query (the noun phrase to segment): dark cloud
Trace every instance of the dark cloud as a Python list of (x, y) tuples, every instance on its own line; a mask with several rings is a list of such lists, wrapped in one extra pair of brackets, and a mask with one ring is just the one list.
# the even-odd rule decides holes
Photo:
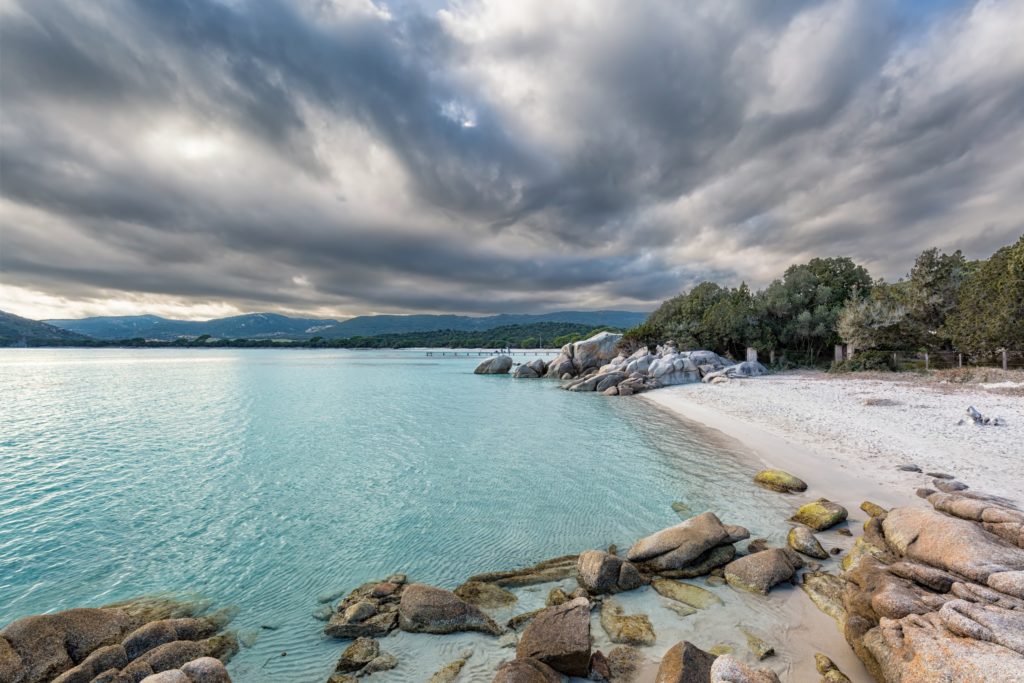
[(553, 4), (536, 0), (374, 4), (369, 0), (7, 3), (0, 21), (0, 285), (76, 301), (133, 296), (135, 301), (217, 302), (238, 308), (345, 313), (404, 310), (490, 312), (586, 307), (646, 308), (703, 278), (762, 284), (792, 262), (815, 255), (846, 254), (867, 262), (876, 275), (901, 276), (917, 252), (932, 245), (985, 255), (1024, 232), (1024, 92), (1024, 10), (1015, 1), (950, 4), (923, 12), (889, 1), (647, 3)]

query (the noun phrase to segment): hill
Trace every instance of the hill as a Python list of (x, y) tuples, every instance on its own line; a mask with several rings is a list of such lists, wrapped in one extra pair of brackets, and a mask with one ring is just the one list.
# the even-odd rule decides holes
[(452, 315), (390, 315), (360, 316), (345, 320), (296, 318), (272, 313), (257, 313), (203, 321), (176, 320), (149, 315), (135, 316), (108, 316), (79, 319), (57, 319), (44, 321), (51, 325), (102, 340), (116, 340), (140, 338), (162, 340), (209, 335), (216, 338), (239, 339), (281, 339), (304, 340), (319, 336), (325, 339), (336, 339), (446, 330), (459, 331), (482, 331), (510, 325), (528, 325), (548, 322), (577, 324), (593, 328), (602, 327), (629, 328), (643, 321), (647, 314), (624, 311), (565, 311), (536, 315), (504, 314), (480, 317)]
[(20, 317), (0, 310), (0, 346), (31, 346), (54, 345), (71, 345), (91, 341), (88, 337), (48, 324)]

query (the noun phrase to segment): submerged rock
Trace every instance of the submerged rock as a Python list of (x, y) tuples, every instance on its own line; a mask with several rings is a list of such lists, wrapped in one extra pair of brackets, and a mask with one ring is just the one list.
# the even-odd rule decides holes
[(746, 639), (748, 649), (755, 658), (759, 660), (763, 660), (775, 654), (774, 647), (767, 643), (766, 641), (747, 629), (741, 629)]
[(801, 506), (790, 520), (807, 526), (816, 531), (821, 531), (832, 527), (846, 520), (848, 516), (847, 510), (838, 504), (823, 498), (814, 502)]
[(335, 667), (335, 672), (347, 673), (358, 671), (362, 669), (380, 654), (379, 642), (372, 638), (361, 637), (352, 642), (342, 653)]
[(615, 599), (609, 598), (603, 601), (600, 612), (600, 622), (612, 643), (639, 646), (653, 645), (657, 637), (648, 616), (644, 614), (626, 615), (623, 608)]
[(827, 559), (829, 555), (823, 548), (818, 540), (808, 528), (800, 526), (791, 528), (787, 536), (787, 544), (794, 550), (810, 557), (818, 559)]
[(544, 609), (534, 616), (524, 631), (516, 649), (517, 657), (521, 659), (533, 658), (566, 675), (584, 677), (588, 673), (591, 653), (590, 630), (590, 604), (585, 598), (577, 598), (562, 605)]
[(786, 472), (779, 470), (773, 470), (769, 469), (757, 473), (754, 478), (755, 483), (762, 487), (773, 491), (785, 493), (802, 492), (807, 489), (807, 484), (800, 479)]
[(663, 657), (655, 679), (655, 683), (705, 683), (711, 680), (711, 670), (716, 657), (698, 648), (688, 641), (682, 641), (668, 650)]
[(516, 570), (492, 572), (472, 576), (466, 581), (473, 581), (489, 583), (506, 588), (521, 587), (552, 582), (575, 576), (577, 569), (578, 555), (566, 555), (541, 562), (531, 567)]
[(668, 579), (655, 579), (652, 583), (652, 588), (662, 596), (698, 609), (705, 609), (712, 606), (724, 604), (720, 597), (714, 593), (698, 586)]
[(494, 635), (500, 634), (502, 629), (489, 617), (474, 606), (463, 600), (452, 592), (423, 584), (410, 584), (403, 591), (398, 611), (399, 626), (403, 631), (442, 634), (464, 631), (476, 631)]
[(517, 601), (515, 594), (501, 587), (488, 583), (476, 581), (467, 581), (454, 590), (456, 596), (475, 606), (483, 608), (494, 608), (508, 605)]
[(449, 663), (435, 673), (428, 679), (427, 683), (453, 683), (472, 654), (471, 650), (459, 658)]

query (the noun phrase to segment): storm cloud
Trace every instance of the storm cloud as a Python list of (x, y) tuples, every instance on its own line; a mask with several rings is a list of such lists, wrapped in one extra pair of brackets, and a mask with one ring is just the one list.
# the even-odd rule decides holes
[(538, 312), (568, 308), (647, 308), (703, 279), (763, 285), (790, 264), (815, 256), (848, 255), (867, 265), (874, 276), (900, 277), (920, 250), (934, 246), (981, 258), (1024, 233), (1024, 1), (968, 3), (913, 3), (879, 0), (744, 2), (472, 0), (427, 3), (338, 0), (32, 2), (0, 3), (0, 288), (5, 307), (35, 317), (147, 311), (192, 316), (263, 310), (340, 316), (371, 312)]

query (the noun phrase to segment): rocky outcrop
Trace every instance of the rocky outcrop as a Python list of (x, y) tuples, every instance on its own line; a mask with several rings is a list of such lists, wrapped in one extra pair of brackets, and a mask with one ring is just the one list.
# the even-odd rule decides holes
[(711, 678), (711, 670), (716, 657), (698, 648), (688, 641), (682, 641), (671, 648), (664, 654), (655, 679), (655, 683), (707, 683)]
[(463, 600), (450, 591), (423, 584), (410, 584), (402, 593), (398, 611), (398, 623), (401, 630), (408, 632), (443, 634), (466, 631), (475, 631), (495, 635), (500, 634), (502, 630), (495, 622), (476, 607)]
[(795, 552), (788, 548), (770, 548), (763, 551), (742, 557), (730, 563), (724, 568), (725, 578), (730, 586), (745, 591), (763, 594), (767, 594), (771, 588), (780, 583), (792, 579), (798, 569), (802, 567), (803, 563)]
[(590, 602), (584, 598), (577, 598), (561, 605), (544, 609), (532, 619), (524, 631), (516, 649), (517, 659), (534, 659), (566, 675), (585, 677), (588, 673), (591, 654), (590, 623)]
[(510, 356), (502, 355), (486, 358), (474, 369), (474, 374), (507, 374), (512, 367), (513, 361)]
[(231, 634), (217, 634), (228, 622), (222, 615), (197, 617), (194, 606), (170, 600), (145, 598), (100, 608), (81, 608), (20, 619), (0, 630), (0, 679), (7, 683), (41, 683), (46, 680), (64, 683), (87, 683), (105, 673), (112, 678), (130, 676), (137, 681), (153, 674), (178, 668), (191, 660), (209, 656), (227, 659), (237, 650), (237, 642)]
[(576, 576), (578, 555), (567, 555), (543, 561), (533, 566), (517, 570), (490, 572), (471, 576), (466, 582), (476, 582), (489, 583), (506, 588), (521, 587), (557, 581)]
[(733, 525), (724, 525), (713, 512), (705, 512), (672, 527), (667, 528), (639, 540), (627, 551), (627, 559), (637, 563), (642, 571), (659, 573), (669, 570), (680, 570), (706, 559), (704, 554), (719, 546), (726, 546), (749, 537), (749, 533), (745, 528)]
[[(898, 507), (871, 517), (843, 565), (843, 574), (823, 583), (816, 578), (817, 589), (808, 592), (825, 611), (836, 618), (852, 648), (876, 680), (906, 683), (929, 683), (933, 681), (998, 682), (1020, 681), (1024, 667), (1024, 600), (1014, 594), (1020, 576), (1024, 576), (1024, 553), (1011, 534), (1000, 535), (1006, 528), (989, 525), (1017, 523), (1022, 514), (1007, 501), (975, 492), (928, 493), (933, 507)], [(823, 680), (843, 681), (841, 672)], [(835, 582), (841, 587), (837, 601)]]
[(613, 593), (632, 590), (638, 588), (646, 582), (634, 564), (617, 556), (598, 550), (582, 552), (577, 563), (577, 580), (582, 587), (592, 594)]

